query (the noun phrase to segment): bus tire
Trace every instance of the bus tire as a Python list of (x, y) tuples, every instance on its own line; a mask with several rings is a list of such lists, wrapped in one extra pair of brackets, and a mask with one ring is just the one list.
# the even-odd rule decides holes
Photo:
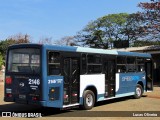
[(141, 98), (141, 97), (143, 93), (143, 89), (141, 85), (137, 84), (135, 91), (135, 93), (134, 98), (137, 99)]
[(83, 109), (88, 110), (92, 109), (94, 107), (95, 101), (95, 94), (90, 90), (86, 90), (85, 92), (84, 90), (83, 99)]

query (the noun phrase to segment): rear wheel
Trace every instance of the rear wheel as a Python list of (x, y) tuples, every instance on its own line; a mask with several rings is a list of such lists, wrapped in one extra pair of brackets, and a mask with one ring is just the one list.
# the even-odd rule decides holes
[(138, 84), (136, 87), (135, 92), (134, 98), (137, 99), (141, 98), (142, 94), (143, 94), (143, 90), (142, 86)]
[(95, 101), (95, 96), (93, 92), (89, 90), (87, 90), (84, 92), (83, 99), (83, 108), (86, 110), (92, 109), (94, 107)]

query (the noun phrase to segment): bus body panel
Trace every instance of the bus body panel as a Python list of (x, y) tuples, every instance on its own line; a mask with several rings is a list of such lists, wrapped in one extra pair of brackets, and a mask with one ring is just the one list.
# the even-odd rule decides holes
[(137, 86), (138, 82), (142, 82), (143, 83), (144, 93), (145, 91), (145, 85), (146, 83), (145, 74), (144, 72), (140, 72), (138, 73), (116, 73), (116, 77), (115, 94), (116, 92), (115, 97), (106, 98), (104, 97), (105, 95), (105, 78), (104, 74), (98, 75), (81, 75), (80, 78), (80, 104), (83, 104), (83, 93), (86, 89), (87, 87), (94, 86), (97, 90), (97, 101), (102, 101), (110, 99), (123, 97), (128, 96), (134, 95), (135, 94), (136, 84)]
[[(12, 95), (12, 97), (10, 97), (10, 99), (9, 99), (5, 97), (4, 100), (7, 101), (11, 102), (11, 99), (13, 100), (12, 101), (19, 103), (25, 103), (36, 104), (36, 98), (38, 101), (42, 99), (42, 95), (41, 92), (42, 94), (41, 81), (41, 77), (29, 75), (16, 75), (6, 74), (6, 77), (10, 77), (12, 79), (12, 83), (10, 84), (5, 84), (5, 94), (9, 94), (10, 92)], [(38, 102), (37, 104), (39, 104)]]
[(99, 100), (103, 95), (104, 97), (105, 85), (105, 75), (103, 74), (97, 74), (95, 75), (80, 75), (80, 98), (84, 97), (83, 96), (83, 92), (87, 89), (85, 88), (92, 86), (96, 88), (97, 92), (97, 101), (99, 101)]
[[(43, 78), (42, 83), (43, 83), (42, 86), (43, 91), (42, 92), (43, 99), (45, 102), (44, 106), (47, 107), (54, 107), (61, 108), (63, 105), (63, 96), (62, 98), (63, 94), (63, 76), (48, 76), (47, 71), (48, 71), (47, 68), (47, 54), (46, 54), (48, 49), (44, 45), (42, 48), (42, 68), (43, 72), (42, 73), (42, 80)], [(56, 96), (56, 94), (61, 94), (58, 96)], [(56, 99), (53, 98), (56, 97)], [(52, 49), (54, 48), (53, 46)], [(58, 49), (57, 47), (56, 49)], [(59, 79), (59, 83), (58, 81)]]
[(151, 58), (151, 55), (146, 53), (132, 52), (118, 51), (117, 50), (118, 54), (118, 55), (129, 56), (134, 56), (147, 58)]
[[(78, 105), (83, 105), (83, 94), (86, 89), (93, 86), (96, 90), (96, 95), (97, 101), (101, 101), (116, 98), (134, 95), (135, 93), (136, 86), (140, 81), (143, 85), (144, 92), (148, 90), (153, 90), (153, 82), (149, 77), (152, 76), (151, 72), (151, 65), (149, 64), (146, 65), (150, 71), (149, 73), (141, 72), (129, 72), (117, 73), (115, 70), (114, 75), (115, 75), (112, 84), (105, 81), (111, 78), (106, 78), (106, 74), (108, 74), (111, 72), (105, 72), (104, 67), (105, 63), (103, 60), (102, 66), (102, 72), (94, 74), (95, 73), (83, 73), (81, 68), (82, 66), (82, 54), (86, 54), (87, 57), (89, 54), (98, 55), (102, 57), (109, 57), (106, 55), (114, 55), (115, 61), (114, 59), (115, 65), (117, 56), (122, 56), (143, 57), (144, 59), (149, 58), (150, 60), (151, 56), (149, 54), (125, 52), (123, 52), (112, 50), (106, 50), (89, 48), (75, 47), (62, 46), (50, 45), (41, 45), (25, 44), (23, 45), (18, 45), (12, 46), (8, 49), (29, 48), (36, 48), (40, 49), (40, 54), (41, 60), (40, 67), (41, 71), (39, 75), (20, 73), (17, 74), (13, 72), (13, 73), (6, 71), (6, 77), (12, 77), (12, 84), (10, 85), (5, 83), (5, 95), (4, 100), (7, 102), (15, 102), (27, 104), (34, 104), (49, 107), (54, 107), (61, 108), (73, 106)], [(61, 76), (57, 75), (49, 75), (48, 70), (48, 51), (57, 52), (62, 53), (60, 63), (62, 68), (60, 70), (64, 72), (64, 65), (71, 66), (69, 71), (67, 74), (70, 76), (66, 76), (61, 72)], [(77, 78), (79, 81), (79, 83), (75, 84), (72, 78), (76, 78), (71, 76), (73, 72), (75, 75), (80, 75)], [(78, 98), (75, 102), (70, 100), (67, 104), (64, 102), (68, 100), (68, 96), (73, 100), (74, 100), (73, 96), (74, 97), (78, 96)], [(71, 67), (76, 66), (78, 70), (77, 74), (76, 73), (71, 70), (75, 70)], [(66, 77), (70, 80), (65, 84)], [(79, 85), (76, 90), (76, 92), (74, 92), (76, 85)], [(110, 93), (105, 89), (114, 91)], [(11, 97), (6, 96), (11, 94), (9, 93), (13, 93)], [(66, 91), (70, 91), (69, 96)], [(10, 63), (6, 62), (7, 66)], [(76, 53), (76, 56), (72, 55)], [(71, 80), (74, 83), (70, 83)], [(109, 59), (104, 59), (105, 61)], [(146, 83), (148, 79), (148, 84)], [(66, 63), (65, 65), (64, 60)], [(65, 86), (68, 85), (68, 87)], [(111, 69), (106, 69), (109, 70)]]
[(142, 86), (144, 89), (145, 91), (145, 86), (146, 82), (144, 81), (146, 81), (145, 74), (144, 72), (141, 72), (137, 73), (116, 73), (116, 95), (121, 94), (133, 92), (135, 92), (135, 90), (137, 83), (141, 81), (143, 84), (143, 86)]
[(64, 92), (63, 86), (64, 82), (63, 84), (63, 76), (48, 76), (46, 82), (47, 80), (47, 94), (45, 94), (45, 98), (47, 98), (46, 100), (48, 108), (49, 107), (54, 107), (61, 108), (63, 105), (63, 93), (64, 95), (63, 90)]
[[(43, 92), (42, 86), (41, 67), (41, 58), (40, 53), (42, 52), (41, 49), (42, 45), (34, 44), (21, 44), (19, 45), (13, 45), (8, 48), (7, 53), (6, 61), (5, 80), (4, 101), (11, 102), (13, 101), (19, 103), (33, 104), (37, 104), (41, 105), (43, 104), (42, 95), (42, 90)], [(21, 56), (25, 56), (24, 58)], [(21, 61), (21, 63), (18, 62)]]

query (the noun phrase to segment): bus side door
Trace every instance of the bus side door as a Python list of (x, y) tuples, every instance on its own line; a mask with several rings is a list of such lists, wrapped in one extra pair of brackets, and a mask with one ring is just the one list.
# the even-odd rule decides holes
[(79, 102), (79, 81), (80, 73), (79, 69), (80, 71), (79, 66), (79, 58), (73, 57), (66, 57), (68, 58), (64, 58), (63, 62), (64, 66), (63, 70), (64, 80), (64, 100), (63, 104), (65, 105), (74, 104)]
[(145, 67), (146, 77), (146, 90), (148, 91), (152, 91), (153, 89), (153, 79), (152, 66), (152, 61), (151, 60), (147, 60), (145, 63)]
[(115, 76), (116, 70), (115, 61), (115, 57), (113, 56), (109, 56), (109, 55), (104, 58), (105, 63), (104, 61), (104, 66), (105, 80), (105, 97), (114, 97), (115, 95)]

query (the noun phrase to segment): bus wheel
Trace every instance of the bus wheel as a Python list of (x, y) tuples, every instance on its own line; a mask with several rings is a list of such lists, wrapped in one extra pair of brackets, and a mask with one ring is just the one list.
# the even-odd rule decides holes
[(138, 84), (136, 87), (134, 98), (137, 99), (141, 98), (142, 94), (143, 94), (143, 90), (142, 86)]
[(95, 96), (93, 92), (89, 90), (86, 90), (84, 93), (83, 98), (83, 102), (84, 100), (83, 105), (83, 109), (88, 110), (93, 108), (95, 103)]

